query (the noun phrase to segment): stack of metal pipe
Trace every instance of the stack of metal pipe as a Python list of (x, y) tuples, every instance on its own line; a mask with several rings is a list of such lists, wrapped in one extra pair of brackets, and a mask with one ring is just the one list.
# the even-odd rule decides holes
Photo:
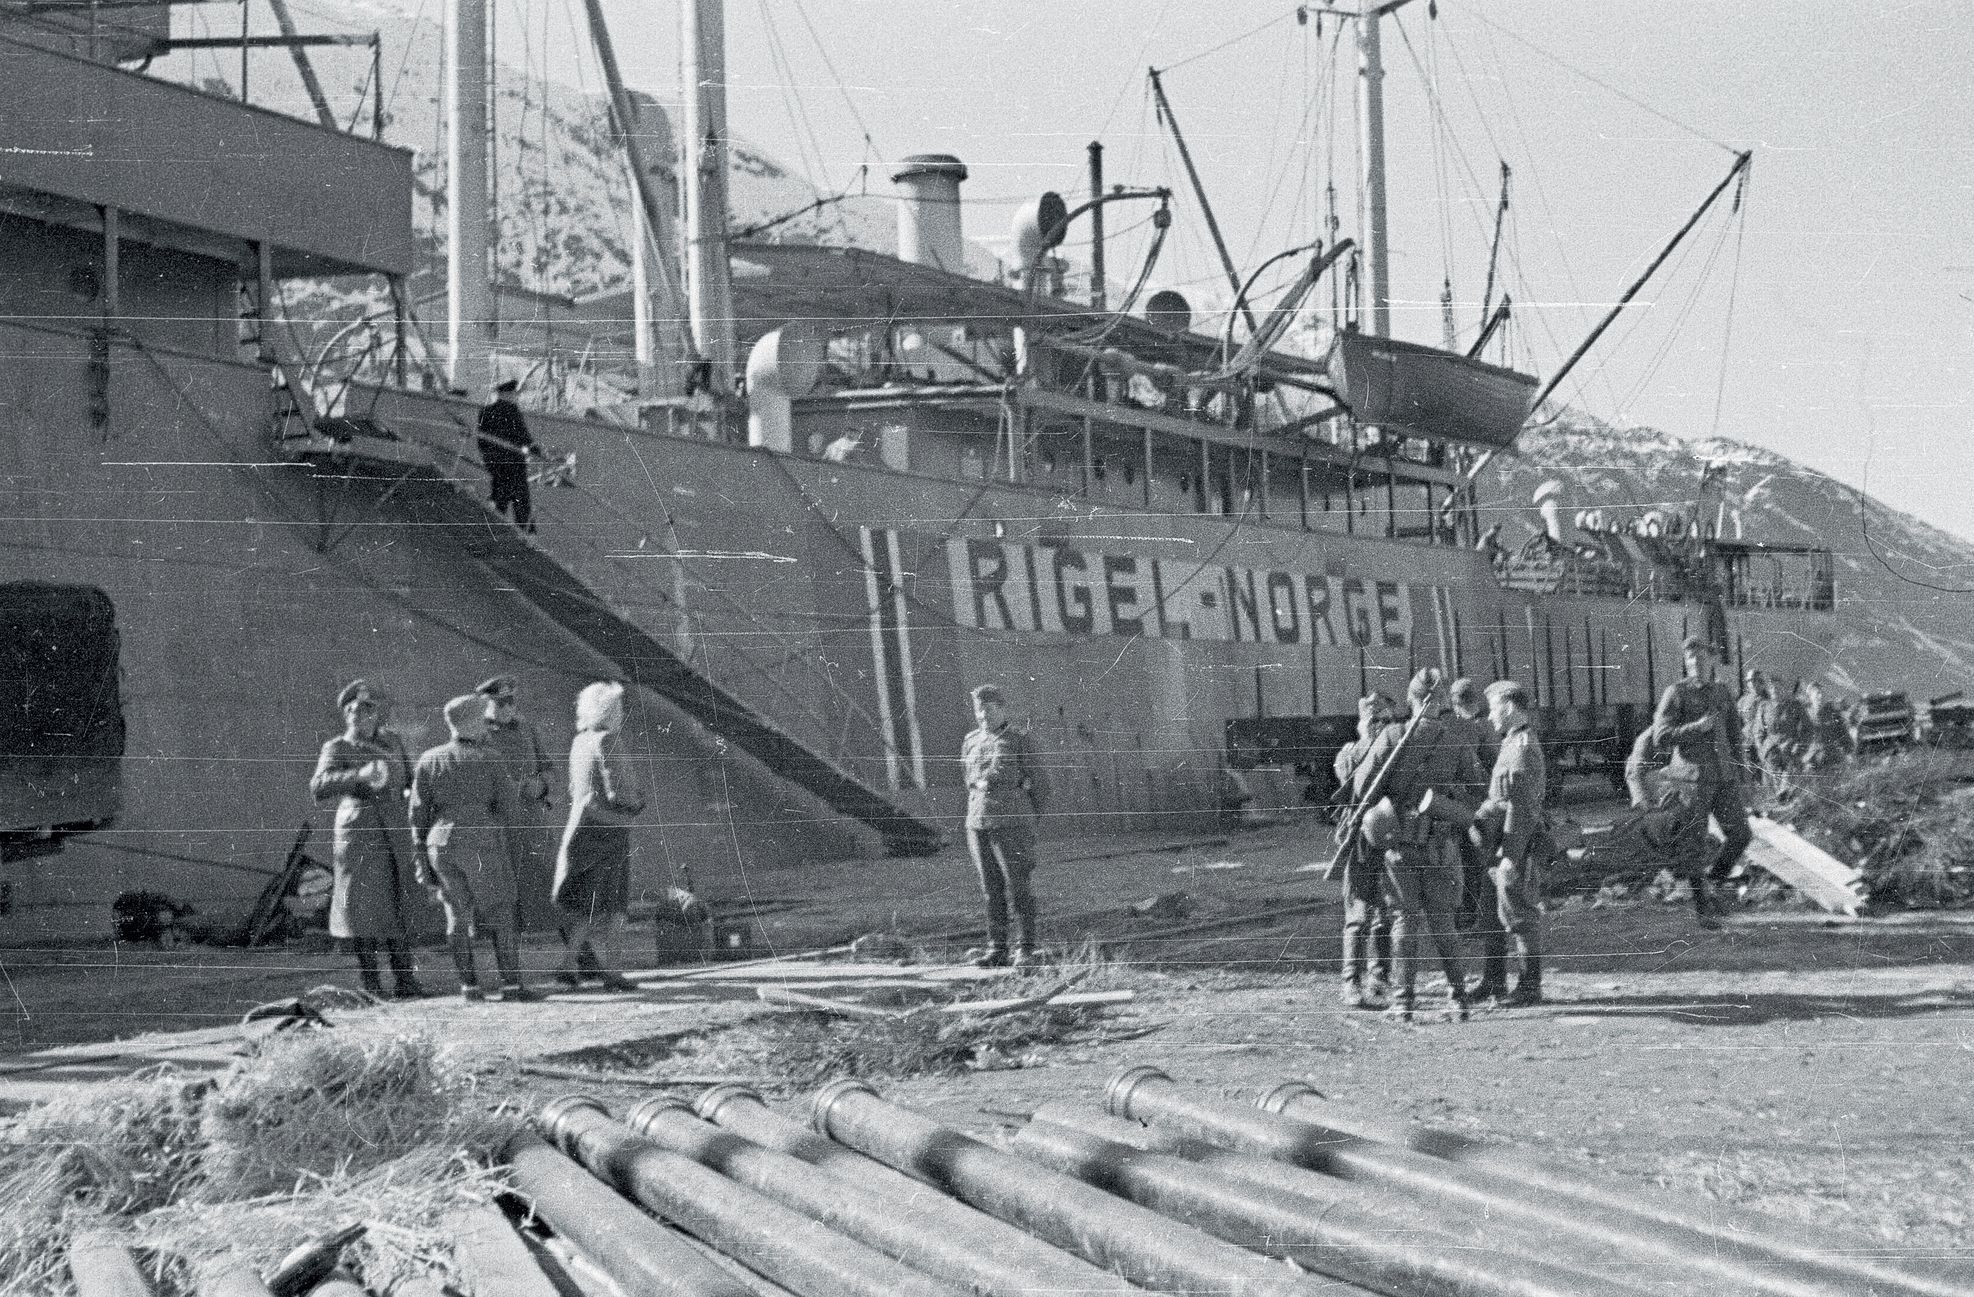
[(838, 1081), (813, 1096), (808, 1130), (742, 1087), (717, 1086), (691, 1104), (655, 1098), (620, 1116), (581, 1096), (556, 1101), (509, 1151), (516, 1189), (566, 1245), (628, 1294), (842, 1297), (1161, 1292), (1256, 1297), (1415, 1297), (1974, 1297), (1974, 1261), (1904, 1259), (1884, 1247), (1608, 1179), (1504, 1145), (1350, 1113), (1296, 1082), (1278, 1087), (1253, 1107), (1140, 1067), (1113, 1079), (1102, 1106), (1053, 1101), (998, 1147), (889, 1102), (861, 1082)]

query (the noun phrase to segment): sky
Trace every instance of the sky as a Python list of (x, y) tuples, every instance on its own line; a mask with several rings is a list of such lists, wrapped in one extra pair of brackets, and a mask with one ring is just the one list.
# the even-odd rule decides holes
[[(1414, 0), (1384, 22), (1395, 335), (1431, 344), (1442, 341), (1441, 283), (1450, 278), (1460, 336), (1477, 328), (1503, 160), (1513, 169), (1500, 275), (1516, 302), (1511, 358), (1545, 380), (1722, 178), (1741, 148), (1755, 157), (1739, 213), (1724, 198), (1559, 391), (1570, 404), (1620, 426), (1651, 425), (1684, 437), (1728, 436), (1776, 450), (1965, 538), (1974, 538), (1974, 5), (1962, 0), (1862, 3), (1857, 0), (1435, 0)], [(1176, 226), (1151, 281), (1209, 303), (1229, 294), (1172, 145), (1151, 114), (1145, 68), (1157, 65), (1241, 274), (1275, 252), (1316, 238), (1326, 184), (1338, 187), (1345, 235), (1356, 232), (1355, 63), (1331, 57), (1341, 20), (1297, 22), (1295, 4), (1235, 0), (729, 0), (726, 13), (731, 128), (828, 191), (889, 192), (889, 163), (914, 151), (952, 152), (967, 162), (967, 236), (1003, 248), (1015, 205), (1043, 189), (1082, 194), (1087, 143), (1102, 140), (1108, 182), (1174, 187)], [(530, 41), (557, 80), (600, 86), (576, 0), (493, 0), (503, 61)], [(678, 6), (602, 0), (628, 81), (667, 102), (679, 98)], [(1112, 217), (1111, 278), (1133, 275), (1145, 248), (1143, 210)], [(1066, 252), (1083, 260), (1088, 235), (1077, 233)]]

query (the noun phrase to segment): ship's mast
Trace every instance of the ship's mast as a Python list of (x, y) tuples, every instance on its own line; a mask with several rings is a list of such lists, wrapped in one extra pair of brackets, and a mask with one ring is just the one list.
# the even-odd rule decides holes
[(735, 346), (733, 296), (728, 254), (728, 137), (725, 86), (723, 6), (720, 0), (689, 0), (683, 5), (684, 105), (684, 200), (687, 302), (692, 334), (707, 369), (708, 393), (723, 406), (732, 393)]
[(487, 100), (487, 0), (450, 0), (446, 7), (448, 54), (452, 65), (447, 84), (448, 135), (447, 298), (448, 375), (450, 385), (478, 396), (491, 396), (492, 372), (491, 324), (494, 315), (489, 272), (489, 222)]
[(1363, 171), (1364, 218), (1361, 230), (1370, 287), (1369, 333), (1379, 337), (1390, 337), (1390, 289), (1388, 261), (1382, 56), (1380, 30), (1382, 16), (1405, 2), (1367, 2), (1357, 21), (1359, 76), (1360, 159)]

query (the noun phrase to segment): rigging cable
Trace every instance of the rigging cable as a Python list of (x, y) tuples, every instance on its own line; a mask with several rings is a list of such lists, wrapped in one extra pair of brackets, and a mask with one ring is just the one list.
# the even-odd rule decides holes
[(812, 124), (800, 107), (800, 94), (791, 61), (775, 26), (766, 0), (757, 0), (770, 60), (777, 74), (783, 107), (788, 117), (800, 165), (813, 189), (835, 188), (829, 181), (821, 147)]
[(1207, 49), (1185, 57), (1164, 66), (1160, 71), (1169, 72), (1210, 56), (1261, 33), (1293, 17), (1297, 17), (1302, 7), (1298, 6), (1249, 30)]
[(877, 148), (871, 132), (849, 93), (847, 84), (836, 68), (814, 25), (811, 21), (801, 0), (792, 0), (795, 9), (830, 74), (852, 117), (858, 125), (868, 153), (874, 153), (881, 159), (883, 155)]
[[(1642, 374), (1627, 392), (1621, 405), (1614, 413), (1614, 421), (1622, 419), (1655, 377), (1678, 340), (1686, 322), (1695, 310), (1727, 240), (1728, 227), (1723, 224), (1699, 269), (1693, 286), (1675, 317), (1663, 340)], [(1600, 369), (1609, 364), (1611, 357), (1647, 318), (1646, 313), (1640, 313), (1632, 325), (1597, 363)], [(1687, 258), (1684, 252), (1667, 273), (1669, 278), (1678, 274)]]
[(1734, 203), (1733, 209), (1736, 220), (1735, 242), (1721, 348), (1721, 363), (1713, 416), (1709, 437), (1718, 436), (1724, 404), (1724, 397), (1728, 371), (1728, 361), (1733, 338), (1733, 326), (1747, 219), (1745, 201), (1752, 169), (1751, 165), (1744, 173)]
[(1576, 67), (1560, 57), (1486, 17), (1476, 6), (1470, 11), (1477, 21), (1523, 46), (1567, 71), (1610, 93), (1650, 115), (1732, 155), (1737, 155), (1739, 151), (1729, 145), (1662, 111), (1584, 70)]
[[(1583, 327), (1588, 328), (1594, 323), (1585, 313), (1588, 296), (1580, 286), (1566, 248), (1560, 236), (1561, 223), (1553, 216), (1540, 170), (1524, 163), (1524, 172), (1532, 181), (1545, 224)], [(1460, 54), (1458, 43), (1449, 41), (1448, 48), (1461, 77), (1462, 86), (1498, 159), (1505, 162), (1508, 155), (1496, 137), (1475, 88), (1475, 79)], [(1504, 87), (1503, 94), (1525, 156), (1532, 162), (1535, 156), (1513, 97), (1506, 94), (1506, 76), (1498, 51), (1491, 50), (1497, 67), (1497, 82)], [(1520, 261), (1519, 244), (1509, 240), (1507, 250), (1525, 303), (1540, 301)], [(1558, 356), (1569, 352), (1551, 325), (1548, 312), (1537, 311), (1534, 318)], [(1587, 405), (1587, 391), (1581, 378), (1575, 378), (1574, 385), (1580, 400)], [(1615, 403), (1616, 391), (1611, 387), (1607, 394)], [(1525, 336), (1530, 332), (1525, 325), (1521, 332)]]
[[(1142, 85), (1142, 79), (1136, 69), (1146, 66), (1145, 57), (1173, 0), (1161, 0), (1161, 5), (1153, 17), (1144, 40), (1127, 66), (1131, 70), (1120, 87), (1096, 133), (1097, 138), (1102, 138), (1132, 84)], [(1145, 87), (1144, 93), (1148, 98), (1149, 90)]]
[(387, 122), (391, 119), (408, 67), (412, 46), (421, 28), (422, 16), (428, 0), (420, 0), (411, 17), (408, 35), (401, 50), (398, 65), (392, 79), (391, 87), (385, 99), (385, 117)]

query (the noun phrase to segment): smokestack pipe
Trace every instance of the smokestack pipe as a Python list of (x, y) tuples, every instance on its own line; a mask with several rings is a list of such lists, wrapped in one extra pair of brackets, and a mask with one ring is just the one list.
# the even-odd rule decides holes
[(1474, 1247), (1473, 1241), (1408, 1222), (1403, 1233), (1394, 1231), (1390, 1214), (1371, 1207), (1327, 1203), (1223, 1174), (1191, 1161), (1038, 1119), (1020, 1131), (1010, 1147), (1044, 1165), (1193, 1225), (1225, 1240), (1376, 1291), (1448, 1297), (1639, 1297), (1635, 1288), (1509, 1252)]
[(861, 1082), (846, 1079), (825, 1087), (813, 1098), (813, 1122), (819, 1132), (919, 1179), (1044, 1240), (1151, 1289), (1207, 1292), (1245, 1297), (1335, 1297), (1350, 1291), (1290, 1274), (1278, 1264), (1069, 1177), (1045, 1171), (884, 1100)]
[[(1407, 1148), (1463, 1166), (1497, 1174), (1553, 1196), (1588, 1203), (1650, 1223), (1663, 1224), (1726, 1237), (1728, 1249), (1780, 1262), (1807, 1265), (1856, 1276), (1860, 1291), (1881, 1291), (1888, 1283), (1941, 1297), (1955, 1297), (1974, 1290), (1974, 1284), (1924, 1272), (1892, 1260), (1866, 1259), (1875, 1246), (1859, 1237), (1834, 1236), (1826, 1229), (1818, 1229), (1813, 1244), (1803, 1240), (1800, 1228), (1761, 1214), (1716, 1202), (1692, 1203), (1677, 1196), (1615, 1184), (1515, 1148), (1424, 1125), (1368, 1119), (1329, 1102), (1307, 1083), (1291, 1080), (1265, 1095), (1256, 1103), (1261, 1109), (1363, 1139)], [(1974, 1279), (1974, 1262), (1964, 1267)]]
[(836, 1297), (971, 1297), (962, 1289), (936, 1280), (870, 1248), (832, 1232), (691, 1159), (635, 1135), (593, 1100), (577, 1097), (555, 1101), (542, 1111), (540, 1125), (567, 1153), (589, 1171), (656, 1214), (775, 1282), (800, 1293), (828, 1293)]
[(595, 1261), (623, 1290), (626, 1297), (755, 1297), (751, 1289), (694, 1251), (684, 1239), (653, 1220), (531, 1132), (522, 1132), (507, 1143), (503, 1157), (511, 1169), (515, 1188), (552, 1227)]
[(959, 158), (946, 154), (915, 154), (903, 158), (890, 178), (900, 189), (897, 217), (899, 259), (909, 263), (936, 267), (955, 274), (965, 274), (964, 242), (959, 187), (969, 173)]
[(1035, 1292), (1122, 1293), (1138, 1291), (1122, 1280), (1005, 1226), (1002, 1222), (913, 1185), (910, 1198), (889, 1195), (857, 1179), (833, 1175), (792, 1155), (762, 1146), (693, 1115), (692, 1109), (674, 1098), (658, 1097), (641, 1103), (626, 1118), (630, 1128), (658, 1146), (683, 1155), (787, 1207), (931, 1275), (983, 1293), (1021, 1297)]
[[(1235, 1106), (1191, 1087), (1180, 1086), (1157, 1069), (1140, 1066), (1114, 1076), (1107, 1089), (1107, 1106), (1113, 1115), (1141, 1121), (1159, 1121), (1194, 1136), (1331, 1175), (1384, 1186), (1454, 1210), (1459, 1204), (1552, 1229), (1559, 1236), (1622, 1248), (1646, 1264), (1672, 1264), (1682, 1272), (1706, 1279), (1708, 1293), (1744, 1292), (1789, 1297), (1857, 1297), (1856, 1284), (1823, 1267), (1746, 1260), (1730, 1253), (1721, 1235), (1636, 1218), (1588, 1203), (1567, 1201), (1491, 1172), (1463, 1167), (1407, 1149), (1368, 1142), (1330, 1128)], [(1915, 1289), (1879, 1288), (1877, 1297), (1916, 1297)]]

